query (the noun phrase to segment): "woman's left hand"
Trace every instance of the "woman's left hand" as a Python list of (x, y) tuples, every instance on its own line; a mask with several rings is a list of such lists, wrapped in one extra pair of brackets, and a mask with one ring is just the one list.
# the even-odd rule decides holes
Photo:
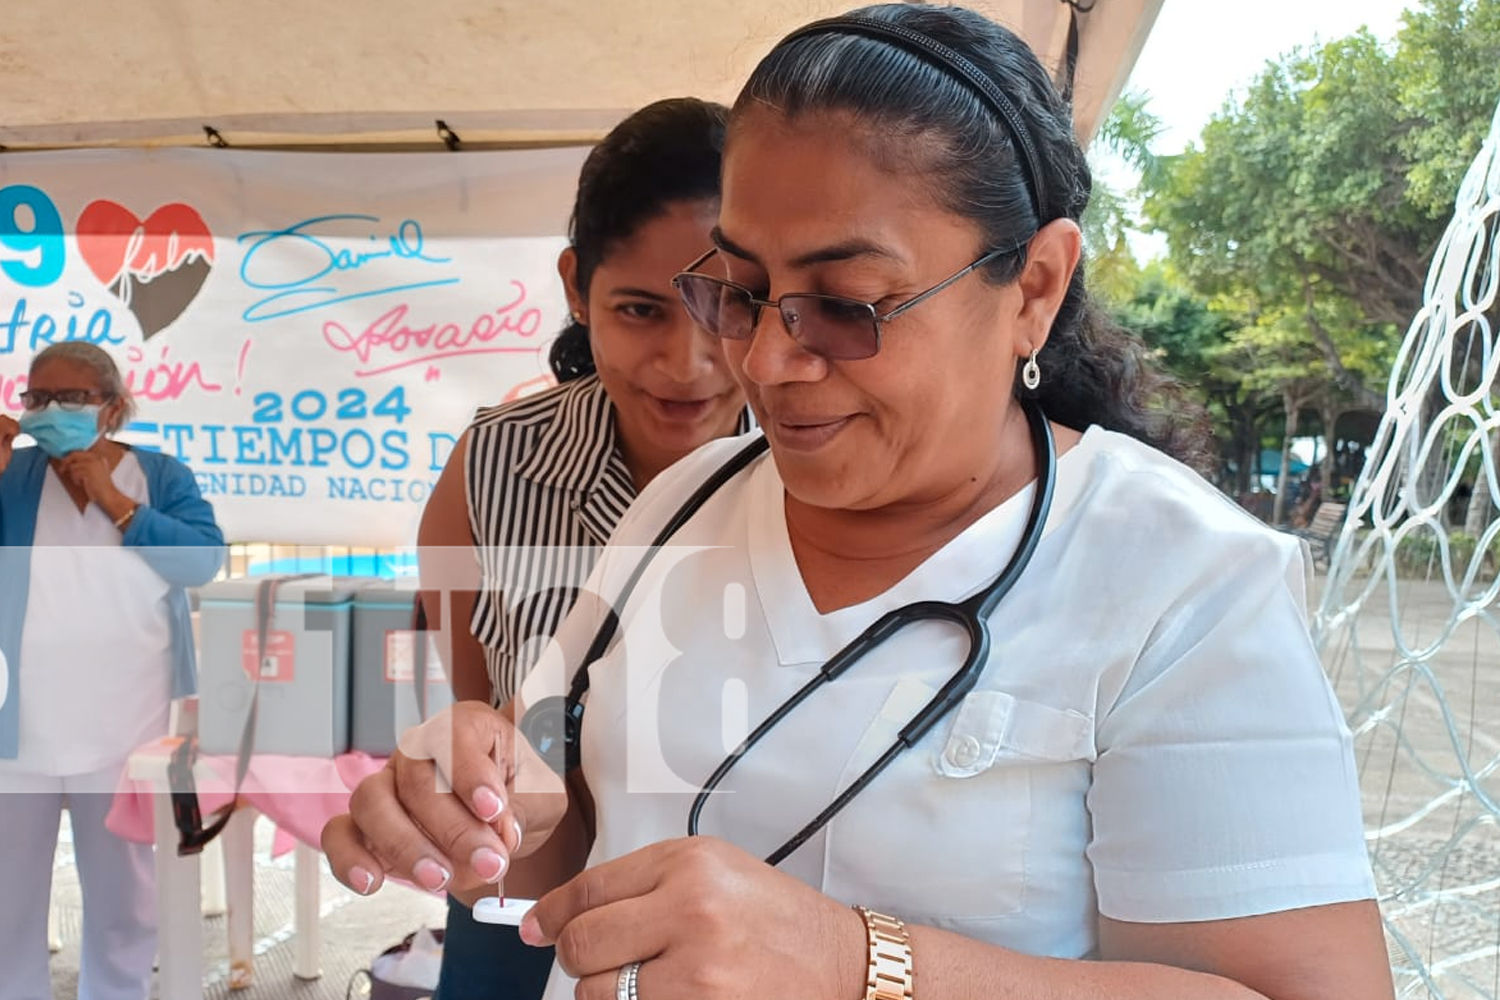
[(129, 502), (114, 484), (108, 458), (91, 448), (73, 452), (58, 460), (57, 467), (60, 475), (83, 490), (90, 501), (103, 509), (112, 517), (117, 516), (113, 510), (123, 500), (128, 507)]
[(765, 997), (818, 1000), (853, 1000), (864, 995), (868, 948), (860, 914), (726, 842), (705, 836), (657, 843), (584, 872), (542, 898), (523, 923), (520, 936), (531, 945), (556, 944), (560, 967), (579, 980), (578, 1000), (614, 1000), (620, 967), (641, 961), (636, 992), (642, 1000), (736, 1000)]

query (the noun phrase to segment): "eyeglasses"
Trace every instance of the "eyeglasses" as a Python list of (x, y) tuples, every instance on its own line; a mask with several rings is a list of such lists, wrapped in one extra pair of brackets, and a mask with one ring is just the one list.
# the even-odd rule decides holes
[(719, 250), (709, 250), (672, 279), (689, 314), (699, 326), (717, 339), (748, 340), (757, 325), (762, 308), (776, 308), (789, 335), (805, 350), (831, 360), (859, 360), (877, 355), (881, 345), (881, 326), (938, 293), (994, 259), (1021, 247), (991, 250), (967, 266), (882, 315), (872, 303), (843, 297), (814, 293), (791, 293), (774, 300), (757, 299), (750, 290), (724, 279), (697, 273), (696, 269)]
[(104, 399), (106, 394), (93, 390), (68, 389), (55, 391), (41, 390), (29, 390), (21, 393), (19, 398), (25, 410), (40, 410), (55, 400), (61, 409), (68, 411), (78, 411), (91, 402)]

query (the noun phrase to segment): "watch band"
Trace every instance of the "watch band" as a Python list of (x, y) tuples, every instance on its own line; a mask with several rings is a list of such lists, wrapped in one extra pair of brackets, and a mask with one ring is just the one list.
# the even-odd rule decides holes
[(869, 952), (869, 962), (865, 1000), (913, 1000), (913, 963), (909, 935), (904, 924), (898, 919), (872, 911), (862, 906), (855, 906), (866, 926)]

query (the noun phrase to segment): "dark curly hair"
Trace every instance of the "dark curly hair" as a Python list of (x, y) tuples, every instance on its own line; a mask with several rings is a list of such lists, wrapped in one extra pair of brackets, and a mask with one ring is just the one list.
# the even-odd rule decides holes
[[(672, 203), (717, 198), (720, 192), (720, 170), (728, 110), (724, 106), (694, 98), (676, 98), (651, 103), (620, 122), (590, 153), (583, 164), (569, 227), (570, 243), (577, 256), (577, 291), (586, 296), (594, 271), (620, 242), (631, 237), (643, 224), (665, 213)], [(574, 321), (563, 330), (550, 349), (549, 363), (559, 382), (567, 382), (595, 372), (586, 326)]]
[[(882, 138), (888, 169), (918, 173), (947, 209), (977, 223), (989, 247), (1022, 246), (985, 267), (986, 279), (1001, 285), (1017, 278), (1025, 262), (1025, 241), (1049, 221), (1080, 218), (1091, 196), (1092, 176), (1073, 129), (1071, 110), (1030, 48), (1018, 36), (978, 14), (962, 8), (887, 3), (851, 11), (849, 16), (873, 19), (919, 33), (959, 54), (993, 82), (1016, 109), (1018, 121), (1010, 125), (958, 75), (889, 41), (841, 31), (789, 36), (757, 66), (734, 106), (731, 122), (756, 108), (768, 107), (787, 117), (832, 111), (844, 114)], [(1207, 464), (1207, 423), (1200, 407), (1154, 364), (1142, 340), (1117, 326), (1088, 296), (1080, 261), (1038, 360), (1043, 380), (1031, 391), (1016, 377), (1016, 394), (1035, 397), (1050, 418), (1078, 430), (1095, 424), (1133, 436), (1201, 469)], [(1035, 155), (1018, 159), (1017, 134), (1029, 140)], [(1037, 172), (1035, 196), (1028, 180), (1028, 162)]]

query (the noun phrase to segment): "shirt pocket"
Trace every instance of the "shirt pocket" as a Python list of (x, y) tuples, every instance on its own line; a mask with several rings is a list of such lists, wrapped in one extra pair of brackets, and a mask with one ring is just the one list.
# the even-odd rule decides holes
[[(1092, 757), (1092, 725), (1089, 717), (997, 691), (976, 691), (917, 745), (904, 751), (831, 823), (825, 844), (824, 891), (836, 898), (891, 913), (914, 922), (955, 929), (1020, 912), (1026, 904), (1033, 836), (1033, 781), (1038, 769)], [(847, 787), (895, 742), (900, 729), (936, 694), (935, 689), (910, 677), (899, 682), (864, 735), (841, 776), (840, 789)]]

